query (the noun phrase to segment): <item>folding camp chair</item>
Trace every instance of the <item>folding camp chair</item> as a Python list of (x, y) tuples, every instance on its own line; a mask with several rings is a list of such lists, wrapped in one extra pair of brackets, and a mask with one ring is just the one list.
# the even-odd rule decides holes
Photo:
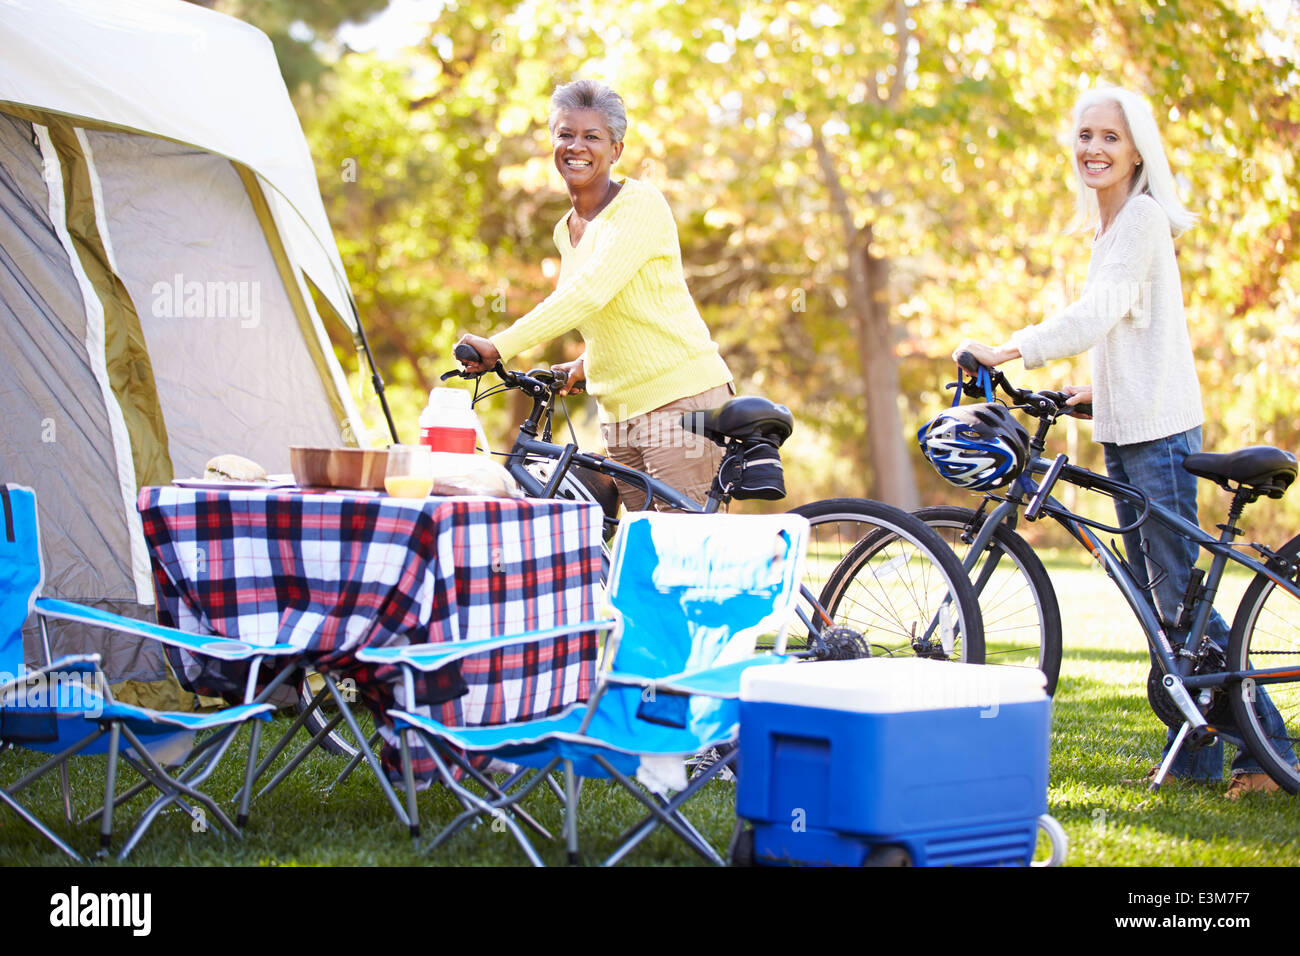
[[(427, 742), (444, 780), (466, 809), (429, 844), (434, 849), (475, 818), (486, 814), (509, 829), (534, 865), (542, 860), (511, 815), (519, 812), (518, 802), (563, 765), (566, 839), (570, 862), (577, 862), (577, 777), (614, 778), (646, 808), (647, 818), (624, 834), (606, 864), (616, 863), (660, 824), (671, 830), (708, 861), (721, 865), (723, 859), (681, 813), (681, 807), (736, 757), (734, 749), (686, 782), (684, 757), (733, 742), (737, 733), (739, 676), (749, 666), (784, 662), (784, 632), (797, 598), (808, 534), (807, 520), (793, 515), (749, 516), (638, 513), (622, 521), (614, 549), (608, 596), (614, 612), (602, 666), (591, 700), (554, 717), (498, 726), (452, 728), (409, 710), (390, 711), (402, 740), (410, 818), (416, 821), (414, 788), (409, 770), (414, 739)], [(366, 649), (358, 659), (401, 665), (408, 688), (415, 670), (430, 671), (462, 655), (555, 636), (558, 629), (459, 645)], [(451, 764), (484, 783), (460, 750), (469, 755), (488, 755), (539, 771), (511, 790), (490, 786), (484, 798), (454, 777)], [(754, 655), (757, 637), (776, 634), (776, 654)], [(591, 629), (590, 622), (561, 630)]]
[[(18, 801), (18, 793), (56, 768), (62, 772), (65, 817), (72, 821), (65, 763), (75, 755), (104, 754), (107, 758), (104, 804), (95, 815), (100, 816), (100, 855), (106, 855), (111, 841), (115, 807), (150, 786), (160, 793), (142, 815), (119, 855), (125, 858), (162, 809), (176, 803), (197, 819), (209, 817), (238, 837), (239, 829), (210, 797), (197, 789), (216, 768), (242, 724), (270, 719), (271, 704), (252, 703), (258, 670), (264, 658), (299, 653), (291, 646), (256, 647), (217, 636), (199, 636), (68, 602), (39, 596), (44, 579), (34, 492), (18, 485), (0, 486), (0, 725), (0, 748), (21, 748), (51, 755), (48, 761), (7, 786), (0, 786), (0, 800), (67, 854), (78, 861), (82, 857)], [(77, 655), (51, 660), (45, 618), (57, 618), (150, 638), (199, 654), (250, 664), (245, 703), (207, 714), (158, 711), (115, 702), (97, 655)], [(40, 621), (46, 664), (31, 671), (25, 668), (21, 629), (33, 610)], [(142, 783), (121, 795), (116, 793), (118, 764), (125, 763), (140, 773)], [(193, 747), (195, 733), (213, 731), (205, 741)], [(251, 756), (243, 796), (246, 802), (252, 763)]]

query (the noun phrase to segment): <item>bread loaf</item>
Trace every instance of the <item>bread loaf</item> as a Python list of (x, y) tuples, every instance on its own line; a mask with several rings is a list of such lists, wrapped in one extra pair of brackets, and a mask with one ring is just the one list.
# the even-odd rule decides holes
[(218, 455), (209, 460), (205, 467), (204, 479), (211, 481), (254, 482), (263, 482), (267, 480), (267, 474), (264, 468), (252, 460), (233, 454)]

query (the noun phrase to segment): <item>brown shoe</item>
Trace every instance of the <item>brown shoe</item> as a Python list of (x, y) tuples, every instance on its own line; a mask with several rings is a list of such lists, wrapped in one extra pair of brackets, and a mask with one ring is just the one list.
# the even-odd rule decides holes
[(1226, 799), (1235, 800), (1245, 793), (1254, 791), (1270, 793), (1279, 791), (1280, 787), (1268, 774), (1260, 772), (1234, 774), (1231, 783), (1224, 795)]

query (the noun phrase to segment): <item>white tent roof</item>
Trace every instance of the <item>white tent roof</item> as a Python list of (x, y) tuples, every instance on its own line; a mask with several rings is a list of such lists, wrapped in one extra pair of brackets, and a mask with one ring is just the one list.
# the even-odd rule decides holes
[(172, 139), (221, 155), (249, 167), (262, 179), (287, 251), (350, 326), (353, 320), (346, 277), (318, 191), (315, 170), (295, 112), (283, 84), (271, 43), (261, 31), (240, 21), (179, 0), (0, 0), (0, 100), (40, 108)]

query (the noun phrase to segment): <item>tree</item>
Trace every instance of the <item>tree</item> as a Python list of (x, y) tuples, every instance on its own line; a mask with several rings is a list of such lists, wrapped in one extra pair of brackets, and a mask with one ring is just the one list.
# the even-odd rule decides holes
[[(1083, 284), (1088, 237), (1063, 233), (1073, 213), (1068, 112), (1079, 90), (1103, 80), (1129, 85), (1153, 101), (1189, 200), (1206, 218), (1178, 244), (1207, 410), (1207, 448), (1240, 440), (1296, 444), (1300, 405), (1282, 370), (1300, 359), (1297, 184), (1296, 28), (1216, 0), (1098, 0), (1077, 4), (984, 2), (675, 3), (647, 2), (618, 5), (491, 3), (443, 7), (423, 45), (392, 64), (346, 53), (312, 97), (299, 97), (330, 209), (377, 352), (398, 393), (427, 388), (459, 330), (502, 328), (550, 291), (551, 227), (568, 205), (548, 162), (544, 112), (551, 87), (580, 73), (610, 81), (626, 99), (631, 123), (621, 171), (652, 179), (664, 190), (678, 220), (690, 288), (743, 388), (794, 407), (799, 424), (785, 455), (794, 496), (870, 493), (902, 503), (952, 494), (917, 457), (910, 433), (947, 402), (951, 347), (964, 335), (995, 341), (1065, 305)], [(1043, 386), (1087, 376), (1086, 359), (1031, 374)], [(355, 182), (339, 175), (348, 157), (357, 160)], [(1076, 451), (1085, 464), (1099, 461), (1085, 442)]]

